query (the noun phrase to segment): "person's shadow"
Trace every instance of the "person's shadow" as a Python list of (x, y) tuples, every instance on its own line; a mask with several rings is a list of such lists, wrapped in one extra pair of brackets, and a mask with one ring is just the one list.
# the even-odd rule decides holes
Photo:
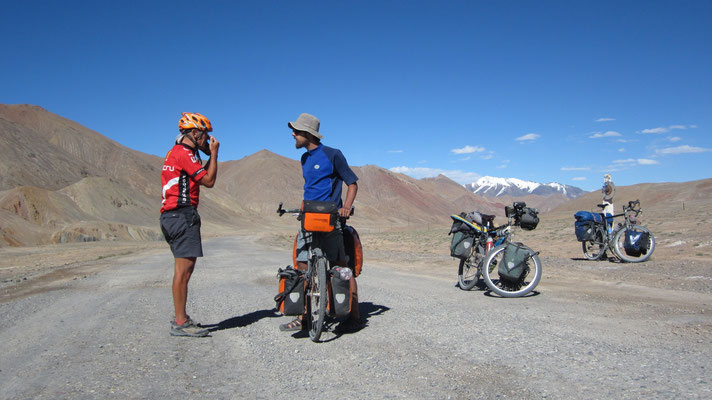
[(282, 316), (278, 313), (275, 308), (267, 309), (255, 311), (241, 316), (236, 316), (222, 321), (216, 324), (202, 324), (201, 326), (208, 329), (211, 333), (214, 332), (229, 329), (240, 327), (244, 327), (256, 322), (264, 318), (277, 318)]
[(372, 317), (380, 315), (390, 310), (390, 308), (386, 306), (382, 305), (377, 305), (371, 302), (364, 302), (359, 304), (359, 309), (364, 327), (368, 325), (368, 320)]

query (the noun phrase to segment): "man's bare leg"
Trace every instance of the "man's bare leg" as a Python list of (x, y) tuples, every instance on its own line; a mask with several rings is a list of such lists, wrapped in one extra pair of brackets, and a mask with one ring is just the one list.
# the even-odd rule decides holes
[(172, 288), (175, 313), (175, 320), (176, 324), (181, 325), (185, 323), (188, 318), (186, 310), (187, 297), (188, 293), (188, 283), (195, 267), (196, 260), (195, 256), (190, 258), (175, 258), (175, 268)]

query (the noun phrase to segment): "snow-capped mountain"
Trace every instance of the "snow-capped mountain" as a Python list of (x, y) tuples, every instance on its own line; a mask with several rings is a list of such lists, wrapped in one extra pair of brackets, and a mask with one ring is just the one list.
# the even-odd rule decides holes
[(579, 188), (573, 186), (560, 184), (555, 182), (544, 184), (512, 178), (501, 178), (485, 176), (470, 184), (464, 186), (476, 194), (491, 197), (498, 197), (507, 195), (515, 197), (525, 196), (531, 194), (543, 196), (549, 196), (555, 194), (561, 194), (571, 199), (578, 197), (586, 192)]

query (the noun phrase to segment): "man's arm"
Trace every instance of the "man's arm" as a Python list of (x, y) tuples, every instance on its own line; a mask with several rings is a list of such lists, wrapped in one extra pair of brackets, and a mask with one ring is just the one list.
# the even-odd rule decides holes
[(347, 186), (347, 190), (346, 199), (344, 203), (343, 208), (339, 209), (339, 215), (342, 217), (349, 217), (358, 189), (358, 185), (356, 182)]
[(210, 147), (211, 156), (210, 157), (207, 164), (207, 171), (206, 175), (201, 178), (200, 184), (209, 188), (213, 187), (216, 181), (217, 175), (218, 153), (219, 143), (213, 135), (211, 138)]

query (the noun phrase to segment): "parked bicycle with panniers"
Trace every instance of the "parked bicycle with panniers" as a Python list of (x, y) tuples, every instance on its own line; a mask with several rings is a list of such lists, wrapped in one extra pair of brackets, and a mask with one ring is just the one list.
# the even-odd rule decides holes
[(458, 286), (465, 291), (478, 286), (482, 288), (487, 287), (491, 291), (503, 297), (520, 297), (528, 294), (538, 285), (542, 274), (542, 267), (538, 254), (524, 244), (512, 241), (513, 231), (517, 227), (526, 230), (534, 230), (539, 223), (538, 210), (526, 206), (525, 202), (514, 202), (512, 206), (505, 206), (505, 214), (508, 219), (507, 223), (498, 227), (494, 227), (495, 216), (480, 213), (476, 211), (451, 216), (453, 223), (450, 233), (454, 235), (451, 241), (451, 256), (459, 258), (458, 275)]
[[(581, 242), (584, 258), (591, 260), (597, 260), (607, 258), (607, 251), (610, 250), (615, 257), (620, 260), (633, 263), (647, 261), (651, 256), (655, 247), (655, 237), (642, 223), (639, 216), (642, 212), (639, 200), (629, 201), (627, 205), (623, 205), (623, 213), (614, 215), (584, 211), (578, 211), (574, 216), (576, 220), (575, 225), (575, 232), (577, 240)], [(618, 217), (623, 217), (623, 223), (619, 223), (614, 228), (614, 219)], [(606, 206), (602, 204), (598, 204), (599, 209)]]
[[(301, 209), (282, 209), (283, 203), (279, 204), (277, 213), (281, 216), (287, 213), (296, 215), (306, 233), (304, 238), (308, 247), (307, 269), (304, 273), (289, 266), (278, 271), (280, 292), (275, 298), (278, 310), (285, 315), (306, 315), (304, 322), (308, 327), (310, 339), (317, 343), (326, 327), (325, 323), (328, 316), (335, 317), (349, 316), (352, 306), (358, 307), (357, 303), (352, 305), (349, 280), (359, 275), (362, 267), (362, 250), (360, 240), (355, 229), (345, 224), (346, 218), (339, 217), (337, 206), (333, 202), (313, 201), (304, 201)], [(334, 230), (336, 219), (340, 220), (344, 236), (348, 267), (336, 266), (331, 269), (321, 242), (324, 235)], [(296, 258), (296, 238), (294, 254)], [(355, 212), (352, 207), (351, 216)]]

